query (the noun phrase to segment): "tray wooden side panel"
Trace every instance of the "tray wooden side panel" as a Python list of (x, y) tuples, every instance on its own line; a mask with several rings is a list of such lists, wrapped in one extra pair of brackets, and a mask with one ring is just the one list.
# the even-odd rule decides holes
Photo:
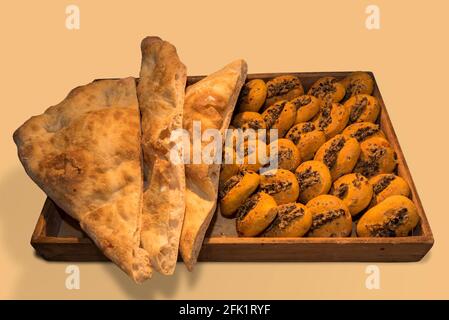
[[(313, 261), (317, 262), (326, 261), (390, 262), (419, 261), (430, 249), (434, 242), (432, 233), (404, 156), (395, 133), (379, 89), (376, 82), (373, 94), (379, 99), (381, 106), (381, 114), (379, 120), (379, 124), (398, 155), (399, 163), (397, 173), (409, 183), (412, 193), (412, 199), (417, 207), (421, 220), (419, 227), (415, 229), (413, 236), (400, 238), (321, 238), (240, 238), (236, 235), (234, 221), (215, 215), (207, 234), (198, 261)], [(107, 259), (86, 235), (81, 231), (77, 222), (68, 216), (57, 207), (51, 199), (47, 198), (32, 237), (31, 242), (37, 253), (45, 259), (55, 261), (107, 261)], [(249, 75), (247, 79), (261, 78), (266, 80), (282, 74), (292, 74), (300, 77), (306, 89), (319, 78), (325, 76), (333, 76), (339, 78), (346, 76), (349, 72), (310, 72), (308, 73), (276, 73), (254, 74)], [(188, 85), (203, 78), (203, 76), (188, 77)], [(374, 80), (374, 75), (369, 71)]]

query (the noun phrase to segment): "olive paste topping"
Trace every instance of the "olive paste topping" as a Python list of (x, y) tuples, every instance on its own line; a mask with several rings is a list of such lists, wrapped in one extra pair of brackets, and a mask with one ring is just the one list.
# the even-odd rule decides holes
[(304, 209), (292, 203), (292, 204), (281, 205), (274, 209), (276, 212), (276, 217), (272, 223), (267, 229), (267, 231), (277, 228), (282, 230), (286, 228), (295, 220), (304, 216)]
[(332, 110), (332, 105), (331, 103), (328, 103), (324, 104), (321, 110), (318, 126), (319, 126), (320, 130), (325, 130), (332, 122), (331, 112)]
[(364, 111), (365, 111), (368, 104), (368, 99), (365, 97), (361, 98), (363, 99), (358, 99), (351, 109), (350, 117), (349, 118), (349, 122), (352, 123), (356, 122), (360, 117)]
[(313, 171), (311, 167), (309, 167), (304, 171), (296, 174), (300, 190), (303, 191), (312, 186), (316, 184), (321, 182), (321, 178), (319, 173), (317, 171)]
[(351, 137), (356, 138), (358, 142), (362, 142), (363, 141), (367, 138), (379, 132), (379, 128), (376, 126), (377, 127), (366, 126), (368, 127), (363, 127), (359, 129), (351, 135)]
[(353, 186), (358, 189), (361, 189), (362, 183), (364, 178), (360, 173), (356, 173), (355, 176), (355, 178), (352, 182)]
[(271, 98), (275, 96), (284, 95), (288, 93), (290, 91), (296, 88), (301, 86), (301, 83), (299, 79), (295, 77), (291, 77), (293, 78), (288, 78), (280, 80), (272, 81), (268, 82), (267, 89), (267, 98)]
[(337, 160), (338, 154), (341, 151), (345, 144), (346, 140), (344, 136), (340, 136), (332, 141), (330, 146), (325, 151), (323, 159), (324, 164), (330, 169), (334, 166)]
[(236, 215), (238, 220), (242, 220), (250, 211), (254, 209), (260, 200), (261, 196), (260, 193), (256, 193), (247, 199), (239, 208)]
[(314, 131), (316, 127), (315, 126), (312, 122), (306, 122), (301, 126), (297, 126), (293, 127), (286, 137), (291, 140), (294, 144), (298, 144), (301, 138), (301, 134), (310, 132)]
[(298, 110), (302, 107), (307, 105), (311, 103), (312, 100), (310, 96), (305, 95), (305, 96), (298, 97), (298, 98), (294, 100), (294, 104), (296, 108), (296, 110)]
[(341, 209), (336, 209), (338, 210), (331, 210), (321, 213), (317, 214), (313, 216), (312, 225), (310, 230), (315, 230), (323, 226), (324, 225), (329, 223), (345, 215), (346, 214), (345, 210)]
[(375, 194), (379, 194), (380, 193), (388, 187), (393, 180), (395, 180), (396, 176), (394, 174), (390, 174), (390, 175), (383, 176), (373, 187), (373, 190)]
[(284, 102), (277, 103), (273, 105), (265, 111), (268, 113), (265, 115), (264, 119), (268, 128), (271, 128), (279, 117), (287, 101), (282, 101)]
[(293, 155), (293, 151), (291, 149), (287, 148), (282, 148), (282, 150), (279, 150), (278, 153), (278, 161), (288, 160), (292, 159)]
[(294, 127), (287, 135), (286, 137), (291, 140), (294, 144), (298, 144), (300, 140), (301, 136), (301, 133), (298, 127)]
[(244, 173), (243, 172), (239, 172), (237, 175), (233, 176), (227, 180), (226, 181), (223, 185), (219, 193), (220, 200), (221, 199), (222, 199), (228, 194), (230, 190), (238, 184), (242, 179), (244, 175)]
[(334, 78), (329, 78), (322, 81), (317, 85), (312, 87), (311, 90), (311, 95), (312, 95), (318, 98), (324, 98), (328, 96), (336, 91), (335, 84), (338, 81)]
[(396, 236), (396, 232), (397, 228), (405, 223), (408, 219), (408, 213), (407, 208), (401, 208), (394, 212), (393, 212), (389, 218), (385, 221), (383, 223), (377, 224), (368, 225), (366, 226), (371, 235), (377, 237), (392, 237)]
[(374, 147), (369, 149), (370, 153), (367, 158), (368, 159), (360, 160), (355, 168), (362, 173), (365, 176), (369, 177), (375, 175), (379, 170), (379, 160), (384, 156), (386, 152), (385, 148), (379, 147)]
[(347, 195), (349, 187), (348, 184), (342, 183), (338, 188), (334, 190), (333, 194), (339, 198), (342, 199), (344, 199)]
[(364, 86), (362, 82), (362, 80), (358, 79), (352, 79), (346, 90), (345, 99), (349, 99), (351, 96), (356, 95), (361, 93)]
[(292, 184), (293, 183), (289, 181), (285, 181), (279, 180), (271, 183), (265, 184), (261, 187), (261, 190), (269, 194), (269, 195), (276, 194), (281, 192), (286, 191), (291, 188)]
[(302, 126), (301, 131), (302, 133), (306, 133), (314, 131), (316, 129), (315, 125), (311, 122), (305, 122)]

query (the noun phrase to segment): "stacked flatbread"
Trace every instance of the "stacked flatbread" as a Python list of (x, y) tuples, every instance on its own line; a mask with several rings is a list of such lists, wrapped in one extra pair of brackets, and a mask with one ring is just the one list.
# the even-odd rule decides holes
[(31, 118), (15, 131), (14, 137), (20, 159), (29, 176), (62, 209), (80, 222), (80, 226), (103, 252), (136, 282), (141, 282), (151, 277), (152, 269), (168, 275), (174, 272), (179, 248), (187, 267), (191, 270), (196, 262), (204, 236), (215, 210), (218, 190), (219, 165), (196, 164), (186, 165), (171, 160), (170, 151), (181, 142), (171, 134), (182, 127), (191, 133), (193, 120), (201, 121), (202, 129), (219, 129), (222, 135), (229, 124), (238, 95), (246, 76), (246, 62), (238, 60), (191, 86), (185, 92), (186, 69), (180, 60), (173, 45), (156, 37), (147, 37), (142, 42), (142, 64), (137, 89), (135, 79), (101, 80), (76, 88), (60, 103), (47, 109), (43, 114)]

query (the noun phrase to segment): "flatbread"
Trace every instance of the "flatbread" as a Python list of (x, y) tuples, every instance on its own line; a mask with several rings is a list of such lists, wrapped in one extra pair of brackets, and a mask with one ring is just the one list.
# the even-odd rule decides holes
[[(223, 138), (224, 132), (228, 127), (238, 96), (246, 78), (247, 66), (245, 60), (237, 60), (187, 88), (185, 97), (183, 125), (185, 129), (189, 131), (191, 138), (193, 130), (193, 121), (201, 121), (201, 131), (208, 129), (219, 129)], [(190, 164), (186, 165), (186, 210), (180, 244), (181, 255), (188, 269), (192, 270), (200, 251), (205, 234), (215, 211), (218, 191), (220, 164)], [(202, 142), (203, 147), (209, 142)]]
[(145, 185), (142, 217), (141, 242), (143, 248), (149, 252), (151, 264), (159, 272), (168, 275), (173, 273), (177, 262), (179, 240), (185, 211), (185, 178), (184, 163), (173, 163), (170, 158), (170, 151), (176, 143), (170, 138), (173, 131), (182, 128), (182, 120), (186, 79), (186, 68), (179, 59), (175, 47), (169, 43), (156, 37), (147, 37), (141, 43), (142, 61), (139, 83), (137, 89), (139, 104), (142, 117), (142, 146), (145, 164), (144, 169)]
[(142, 161), (140, 143), (140, 122), (135, 83), (135, 78), (97, 81), (75, 89), (60, 103), (47, 109), (43, 114), (31, 118), (14, 132), (14, 140), (17, 145), (19, 157), (27, 173), (42, 190), (62, 209), (80, 222), (81, 227), (106, 255), (137, 282), (141, 282), (151, 276), (148, 253), (139, 247), (140, 239), (140, 222), (142, 202)]

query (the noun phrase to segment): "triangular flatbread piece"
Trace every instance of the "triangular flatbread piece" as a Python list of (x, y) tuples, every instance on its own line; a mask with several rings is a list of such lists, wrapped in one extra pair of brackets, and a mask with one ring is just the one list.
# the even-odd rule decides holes
[(133, 77), (120, 80), (101, 80), (76, 88), (60, 103), (47, 109), (43, 114), (30, 118), (14, 134), (14, 140), (17, 145), (19, 157), (28, 175), (66, 212), (79, 221), (82, 228), (105, 254), (138, 283), (152, 276), (147, 252), (139, 247), (140, 222), (142, 199), (142, 175), (140, 139), (140, 122), (135, 83)]
[(145, 181), (142, 217), (141, 242), (143, 248), (149, 252), (151, 264), (155, 269), (163, 274), (168, 275), (173, 273), (177, 262), (179, 241), (185, 210), (185, 172), (183, 163), (174, 163), (170, 158), (170, 151), (176, 143), (170, 138), (174, 130), (182, 129), (182, 119), (186, 80), (186, 68), (179, 59), (175, 47), (169, 43), (157, 37), (147, 37), (141, 42), (142, 60), (139, 83), (137, 90), (140, 110), (142, 117), (142, 147), (145, 161), (144, 172)]
[[(229, 124), (238, 96), (246, 78), (247, 70), (246, 62), (242, 60), (237, 60), (187, 88), (185, 98), (183, 124), (184, 128), (189, 131), (191, 137), (193, 137), (193, 121), (201, 121), (201, 132), (207, 129), (216, 129), (220, 130), (222, 137)], [(205, 234), (215, 211), (217, 198), (220, 164), (188, 164), (186, 168), (186, 209), (180, 244), (181, 255), (188, 269), (192, 270), (200, 251)], [(202, 142), (203, 146), (209, 142)]]

